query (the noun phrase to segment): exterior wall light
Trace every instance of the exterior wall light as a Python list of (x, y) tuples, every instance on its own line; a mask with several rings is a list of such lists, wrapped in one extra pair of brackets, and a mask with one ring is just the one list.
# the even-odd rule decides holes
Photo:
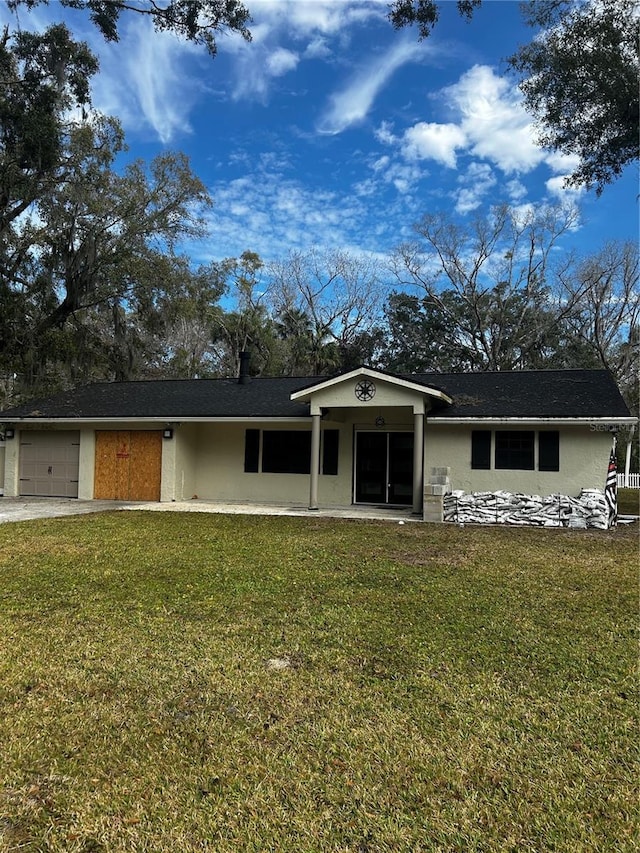
[(169, 440), (173, 438), (173, 428), (169, 427), (167, 427), (163, 429), (163, 439), (165, 439)]
[(4, 431), (4, 438), (7, 439), (13, 439), (15, 436), (15, 429), (12, 427), (6, 427)]

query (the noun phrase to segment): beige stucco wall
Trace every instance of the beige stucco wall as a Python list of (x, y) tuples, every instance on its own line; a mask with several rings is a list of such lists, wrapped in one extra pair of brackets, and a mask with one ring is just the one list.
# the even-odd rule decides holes
[(86, 500), (94, 499), (94, 492), (95, 454), (95, 430), (90, 428), (83, 428), (80, 432), (79, 467), (78, 498)]
[(280, 424), (256, 422), (246, 426), (240, 423), (205, 424), (198, 425), (195, 451), (197, 458), (193, 492), (199, 499), (244, 502), (248, 501), (305, 504), (309, 496), (309, 476), (298, 474), (268, 474), (244, 473), (244, 453), (245, 431), (246, 427), (265, 429), (310, 429), (310, 424)]
[[(489, 491), (501, 489), (507, 491), (546, 495), (557, 493), (577, 496), (582, 488), (603, 488), (612, 441), (610, 433), (592, 430), (588, 425), (559, 427), (560, 437), (560, 470), (556, 472), (509, 470), (471, 470), (471, 426), (461, 425), (439, 425), (431, 423), (425, 429), (425, 469), (427, 476), (431, 467), (447, 466), (451, 468), (450, 480), (452, 488), (467, 491)], [(482, 427), (488, 429), (514, 429), (506, 424), (502, 426)], [(522, 429), (538, 429), (532, 426)]]
[[(255, 422), (250, 423), (184, 424), (174, 427), (174, 439), (163, 441), (161, 501), (193, 499), (250, 502), (308, 504), (310, 479), (306, 474), (244, 473), (244, 444), (246, 428), (273, 429), (311, 429), (310, 419), (301, 423)], [(425, 427), (425, 470), (427, 477), (431, 467), (451, 467), (451, 487), (468, 491), (503, 489), (541, 494), (563, 493), (577, 495), (582, 488), (603, 488), (611, 441), (611, 434), (590, 429), (588, 425), (560, 427), (560, 472), (516, 471), (472, 471), (471, 466), (471, 425), (442, 425), (428, 422)], [(353, 435), (358, 429), (413, 430), (414, 401), (404, 396), (405, 406), (396, 408), (384, 405), (385, 397), (377, 394), (369, 406), (322, 407), (326, 410), (321, 429), (338, 429), (340, 433), (338, 475), (319, 475), (319, 497), (320, 506), (349, 506), (353, 497)], [(79, 499), (93, 499), (95, 454), (95, 429), (132, 429), (132, 423), (87, 424), (80, 431)], [(17, 497), (19, 490), (19, 432), (17, 428), (15, 438), (4, 442), (4, 495)], [(137, 428), (158, 428), (157, 424), (141, 424)], [(385, 420), (382, 426), (376, 427), (376, 418)], [(55, 426), (60, 429), (71, 428), (66, 425)]]
[[(307, 505), (309, 500), (310, 476), (306, 474), (244, 473), (245, 432), (247, 428), (289, 430), (311, 429), (311, 422), (291, 423), (261, 422), (245, 423), (202, 424), (194, 427), (188, 437), (183, 433), (184, 427), (179, 428), (176, 433), (177, 446), (185, 461), (193, 466), (193, 478), (187, 477), (193, 488), (184, 490), (184, 499), (189, 499), (196, 495), (199, 499), (239, 502), (289, 503)], [(330, 410), (321, 425), (322, 429), (338, 429), (339, 436), (338, 475), (319, 475), (319, 504), (326, 506), (347, 506), (352, 503), (353, 489), (353, 431), (360, 429), (413, 430), (413, 414), (411, 406), (393, 409), (379, 405), (375, 407)], [(175, 483), (179, 481), (184, 466), (176, 464)], [(386, 421), (383, 427), (376, 427), (375, 420), (381, 417)], [(176, 496), (180, 491), (176, 485)]]
[(162, 468), (161, 501), (178, 501), (191, 499), (196, 493), (196, 471), (198, 467), (198, 426), (194, 424), (182, 424), (174, 428), (174, 439), (163, 441)]
[(19, 440), (20, 430), (15, 428), (15, 438), (6, 440), (5, 445), (4, 478), (4, 494), (10, 497), (14, 497), (18, 495), (19, 481), (19, 470), (18, 466), (19, 454)]

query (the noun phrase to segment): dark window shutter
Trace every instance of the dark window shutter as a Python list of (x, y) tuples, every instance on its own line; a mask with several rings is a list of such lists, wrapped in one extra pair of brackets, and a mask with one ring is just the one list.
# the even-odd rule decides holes
[(552, 431), (543, 431), (539, 433), (539, 471), (559, 471), (559, 431), (554, 430)]
[(245, 432), (245, 450), (244, 471), (247, 473), (254, 473), (259, 471), (259, 451), (260, 429), (247, 429)]
[(472, 469), (476, 469), (489, 470), (491, 466), (491, 430), (472, 430), (472, 441), (471, 464)]
[(338, 429), (328, 429), (323, 431), (322, 473), (326, 475), (338, 475), (338, 470), (339, 433)]

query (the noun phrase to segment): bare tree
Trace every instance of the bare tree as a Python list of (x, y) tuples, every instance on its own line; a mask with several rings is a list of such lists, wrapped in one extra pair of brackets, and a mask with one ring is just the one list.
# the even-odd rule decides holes
[(275, 314), (283, 325), (305, 317), (305, 339), (308, 344), (308, 361), (311, 372), (316, 375), (339, 367), (343, 353), (356, 343), (360, 335), (373, 329), (380, 315), (382, 299), (381, 270), (377, 261), (369, 257), (351, 254), (343, 250), (321, 251), (315, 248), (304, 252), (292, 252), (285, 260), (273, 263), (269, 269), (273, 282), (272, 300)]
[[(459, 363), (474, 369), (488, 370), (515, 369), (534, 366), (543, 357), (549, 340), (572, 306), (559, 300), (552, 284), (552, 253), (562, 236), (578, 223), (576, 209), (558, 206), (517, 209), (504, 205), (464, 226), (457, 223), (444, 213), (428, 214), (414, 227), (419, 239), (399, 246), (392, 259), (392, 270), (401, 288), (416, 288), (426, 294), (426, 301), (447, 325), (450, 345)], [(572, 259), (564, 258), (563, 263), (569, 267)]]
[(636, 383), (640, 360), (640, 275), (638, 247), (632, 243), (609, 242), (599, 252), (582, 260), (564, 282), (567, 302), (573, 306), (567, 320), (572, 333), (585, 342), (595, 353), (599, 362), (613, 373), (622, 387)]

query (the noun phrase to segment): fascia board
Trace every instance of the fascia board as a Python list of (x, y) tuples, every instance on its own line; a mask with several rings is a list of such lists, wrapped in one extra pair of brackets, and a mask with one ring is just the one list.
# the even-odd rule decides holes
[(173, 415), (161, 418), (155, 417), (125, 417), (114, 415), (107, 417), (95, 417), (87, 416), (72, 418), (67, 417), (61, 418), (14, 418), (4, 423), (29, 425), (46, 424), (72, 424), (78, 426), (82, 424), (106, 424), (110, 423), (143, 424), (165, 424), (169, 422), (192, 423), (243, 423), (255, 421), (281, 423), (285, 422), (292, 423), (310, 423), (310, 416), (290, 417), (265, 416), (257, 415), (248, 416), (202, 417), (185, 417), (178, 415)]
[(522, 418), (512, 417), (502, 418), (494, 417), (490, 418), (470, 417), (441, 417), (434, 416), (426, 418), (429, 424), (434, 425), (439, 423), (446, 424), (469, 424), (490, 425), (513, 424), (523, 425), (546, 424), (574, 425), (583, 424), (589, 425), (593, 424), (598, 425), (633, 425), (638, 423), (638, 419), (631, 417), (589, 417), (569, 418), (565, 417), (557, 418), (552, 417), (534, 418)]

